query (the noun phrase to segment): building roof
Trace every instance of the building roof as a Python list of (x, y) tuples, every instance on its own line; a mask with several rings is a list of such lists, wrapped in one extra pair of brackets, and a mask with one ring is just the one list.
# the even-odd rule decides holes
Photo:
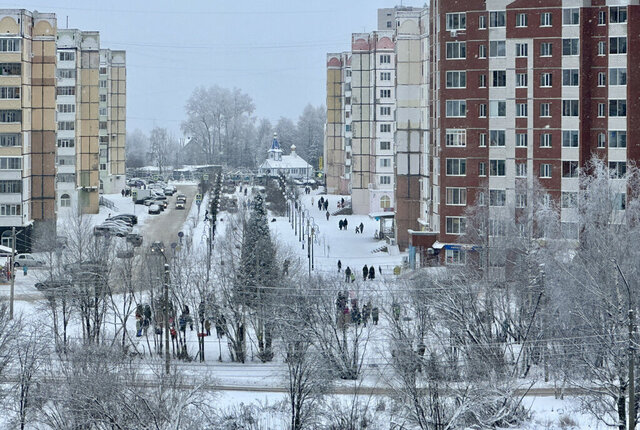
[(289, 155), (283, 155), (281, 161), (270, 159), (265, 160), (261, 165), (259, 169), (291, 169), (295, 168), (298, 169), (311, 168), (312, 166), (294, 152), (293, 154)]

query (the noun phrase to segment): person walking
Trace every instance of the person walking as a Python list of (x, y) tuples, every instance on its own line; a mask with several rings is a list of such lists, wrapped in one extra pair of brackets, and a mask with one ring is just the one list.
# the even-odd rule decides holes
[(379, 308), (377, 307), (373, 307), (371, 311), (372, 321), (374, 325), (378, 325), (379, 317)]
[(338, 270), (338, 272), (341, 272), (342, 265), (341, 260), (338, 260), (337, 264)]
[(330, 215), (329, 211), (326, 211), (326, 215), (325, 213), (327, 221), (329, 220)]
[(341, 207), (345, 208), (344, 207), (345, 205), (345, 201), (344, 198), (341, 198)]
[(364, 226), (362, 222), (359, 224), (360, 232), (361, 234), (363, 231)]
[(369, 268), (369, 272), (368, 275), (370, 280), (376, 279), (375, 278), (375, 270), (373, 265)]
[(338, 224), (339, 226), (339, 230), (342, 230), (343, 228), (343, 221), (341, 220), (340, 219)]
[(207, 319), (205, 322), (205, 326), (206, 336), (210, 336), (211, 334), (211, 324), (210, 320)]
[(371, 302), (369, 301), (363, 306), (362, 313), (362, 318), (363, 324), (366, 328), (370, 315), (371, 307)]
[(356, 276), (352, 271), (351, 276), (351, 283), (354, 283), (356, 279)]
[(351, 276), (351, 270), (349, 266), (348, 265), (345, 271), (345, 282), (349, 283)]
[(325, 200), (324, 205), (324, 209), (327, 210), (328, 210), (329, 204), (328, 200)]
[(345, 218), (343, 222), (343, 223), (345, 230), (347, 230), (348, 222), (346, 218)]
[(355, 229), (355, 234), (358, 234), (359, 232), (359, 228), (357, 225)]
[(320, 199), (317, 203), (318, 210), (322, 210), (322, 203)]
[(366, 280), (368, 276), (369, 270), (366, 264), (363, 267), (362, 271), (363, 275), (363, 280), (367, 281)]

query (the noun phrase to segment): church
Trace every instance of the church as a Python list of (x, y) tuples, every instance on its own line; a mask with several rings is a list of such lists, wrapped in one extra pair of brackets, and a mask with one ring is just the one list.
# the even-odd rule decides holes
[(289, 155), (283, 155), (282, 150), (279, 144), (276, 132), (274, 136), (270, 149), (268, 151), (268, 158), (263, 162), (259, 168), (259, 174), (262, 175), (274, 177), (278, 176), (282, 173), (289, 178), (300, 179), (313, 178), (313, 170), (312, 166), (296, 154), (296, 145), (291, 145), (291, 150)]

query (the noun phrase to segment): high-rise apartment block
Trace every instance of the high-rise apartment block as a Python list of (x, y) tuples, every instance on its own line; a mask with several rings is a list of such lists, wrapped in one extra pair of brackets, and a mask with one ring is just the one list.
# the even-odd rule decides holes
[[(459, 242), (467, 224), (467, 209), (476, 203), (487, 207), (491, 217), (516, 217), (516, 212), (530, 204), (530, 191), (538, 183), (558, 205), (565, 237), (577, 237), (575, 218), (579, 185), (578, 172), (594, 154), (607, 161), (614, 186), (619, 188), (618, 209), (624, 210), (627, 185), (620, 178), (629, 163), (640, 161), (640, 150), (631, 125), (640, 114), (640, 80), (636, 78), (635, 58), (640, 56), (640, 2), (604, 0), (468, 0), (464, 1), (432, 0), (427, 10), (382, 9), (378, 13), (378, 26), (393, 32), (395, 78), (391, 90), (394, 95), (393, 144), (395, 233), (399, 246), (410, 245), (426, 258), (428, 248), (442, 249), (445, 262), (453, 264), (465, 262), (467, 247)], [(358, 165), (361, 178), (371, 178), (379, 174), (374, 163)], [(355, 191), (363, 186), (351, 181), (354, 209), (363, 200)]]
[[(17, 248), (23, 250), (30, 249), (32, 230), (48, 220), (54, 226), (58, 215), (68, 208), (75, 213), (97, 213), (100, 187), (99, 162), (100, 124), (100, 41), (98, 33), (57, 28), (56, 14), (32, 12), (22, 9), (2, 9), (0, 15), (0, 174), (0, 239), (2, 245), (11, 246), (11, 228), (16, 226), (18, 234)], [(124, 52), (114, 51), (114, 55), (109, 55), (113, 81), (105, 88), (113, 88), (112, 105), (116, 109), (107, 117), (113, 131), (106, 148), (112, 149), (114, 164), (110, 169), (118, 180), (124, 182), (125, 89)]]

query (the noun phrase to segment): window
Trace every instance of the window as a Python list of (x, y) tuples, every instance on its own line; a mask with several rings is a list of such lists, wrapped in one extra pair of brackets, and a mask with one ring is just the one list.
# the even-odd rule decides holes
[(603, 103), (598, 103), (598, 117), (605, 117), (606, 115), (606, 105)]
[[(107, 100), (107, 96), (106, 94), (103, 94), (99, 95), (99, 101), (102, 102), (106, 102)], [(348, 96), (346, 99), (346, 104), (350, 104), (350, 99)]]
[(58, 130), (74, 130), (75, 128), (75, 122), (73, 121), (59, 121), (58, 124)]
[(22, 116), (22, 111), (20, 110), (0, 110), (0, 123), (10, 123), (21, 122)]
[[(385, 116), (390, 116), (391, 114), (391, 107), (389, 106), (381, 106), (380, 109), (380, 115)], [(105, 113), (106, 115), (106, 112)]]
[(489, 50), (489, 57), (505, 57), (506, 55), (505, 41), (490, 41)]
[(519, 13), (517, 14), (516, 15), (516, 27), (527, 27), (528, 23), (528, 15), (524, 13)]
[(391, 79), (391, 72), (381, 72), (380, 75), (380, 80), (383, 81), (390, 81)]
[(72, 139), (58, 139), (57, 142), (57, 146), (60, 148), (73, 148), (75, 145), (75, 140), (71, 138)]
[(609, 174), (611, 178), (615, 179), (619, 179), (623, 178), (626, 174), (626, 168), (627, 170), (626, 162), (609, 162)]
[(0, 193), (21, 193), (22, 189), (22, 181), (20, 180), (0, 180)]
[(466, 205), (467, 201), (467, 192), (466, 188), (446, 188), (446, 205), (455, 205), (462, 206)]
[(386, 209), (391, 207), (391, 200), (389, 196), (385, 195), (383, 195), (380, 199), (380, 208), (382, 209)]
[(502, 190), (493, 189), (489, 190), (489, 206), (496, 207), (505, 206), (506, 202), (506, 190)]
[(466, 146), (466, 129), (446, 129), (446, 146), (451, 147), (462, 147)]
[(101, 163), (99, 169), (102, 170), (106, 170), (106, 163)]
[(568, 117), (575, 117), (579, 116), (579, 101), (577, 100), (563, 100), (563, 108), (562, 112), (563, 116)]
[(552, 147), (552, 135), (549, 133), (542, 133), (540, 136), (540, 147), (544, 148), (548, 148)]
[(500, 100), (490, 100), (489, 103), (489, 111), (490, 117), (506, 117), (506, 101)]
[[(106, 116), (107, 114), (107, 108), (99, 108), (99, 115), (102, 116)], [(349, 112), (346, 112), (346, 117), (349, 118)]]
[(505, 27), (506, 25), (506, 12), (504, 11), (494, 11), (489, 13), (489, 26), (492, 28), (501, 27)]
[(466, 230), (466, 217), (446, 217), (446, 234), (464, 234)]
[(566, 8), (568, 9), (563, 9), (563, 25), (579, 25), (580, 12), (580, 8)]
[(478, 28), (481, 29), (485, 29), (487, 28), (486, 19), (486, 15), (480, 15), (479, 18), (479, 24)]
[(548, 57), (552, 56), (552, 43), (548, 42), (542, 42), (540, 46), (540, 56), (544, 57)]
[(609, 37), (609, 54), (627, 54), (627, 37)]
[(579, 238), (579, 232), (578, 225), (577, 223), (565, 222), (561, 222), (561, 230), (562, 236), (566, 239), (578, 240)]
[(381, 158), (380, 161), (380, 167), (390, 167), (391, 165), (391, 159), (389, 158)]
[(484, 162), (480, 162), (478, 165), (478, 175), (481, 176), (486, 176), (486, 163)]
[(485, 206), (486, 204), (486, 202), (485, 193), (481, 191), (478, 191), (476, 195), (476, 205), (479, 206)]
[(527, 57), (528, 55), (528, 44), (526, 43), (516, 43), (516, 57)]
[(578, 130), (563, 130), (562, 133), (562, 146), (565, 147), (575, 147), (577, 148), (579, 144), (579, 134)]
[(480, 76), (479, 74), (479, 85), (478, 83), (479, 88), (484, 88), (487, 86), (486, 83), (486, 76), (485, 74), (481, 74)]
[(482, 44), (480, 45), (479, 46), (479, 55), (478, 53), (479, 58), (483, 59), (487, 57), (486, 47), (487, 46)]
[(541, 14), (541, 21), (540, 26), (545, 27), (553, 26), (552, 25), (552, 14), (549, 12), (545, 12)]
[(75, 163), (75, 157), (71, 156), (57, 156), (57, 164), (60, 165), (74, 165)]
[(613, 131), (609, 131), (609, 147), (616, 148), (627, 148), (627, 131), (615, 131), (611, 130)]
[(390, 98), (391, 96), (391, 89), (381, 89), (380, 92), (380, 98)]
[(598, 16), (598, 25), (606, 25), (606, 12), (604, 11), (599, 11)]
[(71, 113), (75, 112), (75, 104), (58, 104), (57, 107), (57, 112), (62, 113)]
[(59, 52), (59, 60), (62, 61), (74, 61), (75, 59), (75, 52), (71, 51), (63, 51)]
[(466, 117), (466, 100), (446, 100), (446, 117)]
[(22, 158), (20, 157), (0, 157), (0, 170), (21, 170), (22, 168)]
[(100, 80), (99, 83), (99, 87), (102, 88), (107, 88), (107, 81), (105, 80)]
[(603, 87), (606, 86), (606, 73), (602, 72), (599, 72), (598, 75), (598, 85), (599, 87)]
[(626, 208), (626, 193), (617, 193), (614, 197), (614, 204), (613, 206), (614, 210), (625, 210)]
[(71, 205), (71, 199), (69, 194), (63, 194), (60, 198), (60, 206), (63, 207), (70, 207)]
[(505, 176), (506, 173), (505, 168), (506, 161), (504, 160), (499, 160), (495, 159), (497, 160), (490, 160), (490, 169), (489, 176)]
[(462, 59), (466, 58), (466, 42), (446, 42), (446, 59)]
[(515, 146), (518, 147), (527, 147), (528, 145), (528, 137), (527, 133), (516, 133), (516, 142)]
[(21, 39), (13, 38), (0, 38), (0, 52), (21, 52)]
[(0, 76), (20, 76), (21, 74), (21, 64), (19, 63), (0, 63)]
[(540, 106), (540, 117), (550, 117), (550, 104), (548, 103), (541, 103)]
[(479, 136), (479, 146), (482, 147), (486, 147), (487, 134), (485, 133), (480, 133)]
[(540, 178), (551, 178), (552, 170), (552, 165), (550, 164), (541, 164), (540, 167)]
[(486, 111), (487, 105), (483, 103), (478, 105), (478, 115), (480, 118), (484, 118), (487, 116), (487, 112)]
[(578, 162), (579, 161), (563, 161), (562, 164), (562, 177), (565, 178), (577, 178), (579, 173)]
[(100, 67), (99, 70), (99, 74), (102, 75), (106, 75), (107, 73), (107, 68), (105, 67)]
[(391, 142), (389, 141), (381, 141), (380, 144), (380, 150), (390, 150), (391, 148)]
[(572, 38), (570, 39), (564, 39), (562, 40), (563, 52), (563, 56), (572, 56), (579, 55), (579, 39), (577, 38)]
[[(109, 140), (108, 136), (99, 136), (99, 143), (102, 144), (108, 144)], [(347, 142), (346, 145), (347, 146), (351, 145), (350, 144), (350, 142)], [(349, 127), (348, 132), (350, 129), (350, 124), (346, 126)], [(348, 141), (351, 139), (347, 139), (347, 141)]]
[(599, 41), (598, 44), (598, 54), (599, 56), (603, 56), (606, 55), (606, 42), (602, 41)]
[(387, 54), (385, 54), (379, 56), (380, 62), (380, 64), (391, 64), (391, 55)]
[(19, 87), (0, 87), (0, 99), (20, 99), (20, 92), (21, 88)]
[[(380, 132), (384, 133), (387, 132), (391, 132), (391, 124), (380, 124), (380, 128), (379, 126)], [(106, 127), (106, 121), (105, 123), (105, 129)]]
[(392, 29), (392, 21), (387, 21), (386, 23), (386, 27), (390, 29), (391, 27)]
[(527, 195), (524, 193), (516, 193), (516, 207), (519, 208), (526, 208), (527, 206)]
[(21, 205), (19, 204), (1, 204), (0, 207), (0, 216), (12, 216), (21, 215)]
[(567, 208), (576, 208), (577, 206), (578, 194), (577, 192), (567, 192), (563, 191), (561, 194), (561, 207), (566, 209)]
[(446, 30), (457, 30), (466, 29), (466, 13), (463, 12), (459, 13), (446, 13)]
[(57, 76), (62, 79), (66, 78), (70, 78), (72, 79), (76, 77), (76, 70), (74, 69), (58, 69), (57, 72)]
[(563, 73), (563, 86), (578, 86), (579, 84), (579, 69), (564, 69), (562, 73)]
[(492, 71), (492, 87), (506, 87), (506, 71), (502, 70), (498, 71)]
[(516, 117), (527, 117), (528, 113), (528, 107), (527, 103), (516, 103)]
[(551, 87), (552, 85), (552, 73), (548, 72), (547, 73), (543, 73), (539, 76), (541, 76), (541, 80), (540, 85), (542, 87)]
[(56, 93), (58, 96), (69, 95), (75, 95), (75, 86), (60, 86), (56, 88)]
[(466, 71), (446, 71), (446, 88), (466, 88)]
[(516, 73), (516, 87), (527, 87), (528, 83), (528, 77), (527, 73)]
[(445, 260), (447, 265), (466, 265), (466, 251), (461, 249), (445, 249)]
[(385, 176), (380, 176), (380, 184), (387, 185), (391, 184), (391, 177), (389, 176), (383, 175)]
[(597, 147), (600, 148), (605, 148), (606, 146), (606, 137), (605, 133), (600, 133), (598, 134)]
[(75, 183), (76, 181), (75, 174), (71, 173), (58, 173), (57, 176), (57, 182)]
[(609, 68), (609, 84), (613, 86), (623, 86), (627, 85), (627, 72), (626, 68)]
[(466, 176), (466, 158), (446, 158), (446, 176)]
[(516, 177), (526, 177), (527, 175), (527, 163), (525, 162), (521, 162), (523, 163), (516, 163)]
[(0, 147), (9, 147), (20, 146), (21, 144), (21, 135), (16, 133), (17, 134), (0, 134)]
[(609, 100), (609, 117), (626, 117), (626, 112), (627, 104), (626, 100)]
[(610, 23), (623, 23), (627, 22), (627, 7), (625, 6), (617, 6), (615, 7), (610, 7)]
[(493, 147), (504, 147), (505, 145), (505, 130), (490, 130), (489, 134), (490, 136), (490, 146)]

